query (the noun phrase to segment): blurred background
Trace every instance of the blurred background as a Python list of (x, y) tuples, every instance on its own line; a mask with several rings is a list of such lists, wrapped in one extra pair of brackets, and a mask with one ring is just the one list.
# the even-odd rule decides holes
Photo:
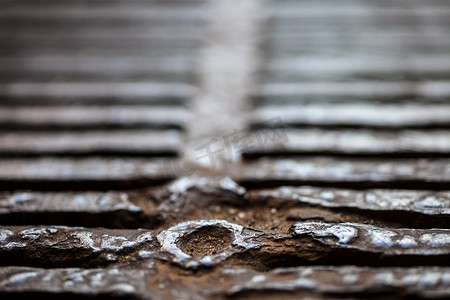
[[(191, 131), (206, 131), (201, 134), (209, 139), (220, 138), (235, 128), (253, 133), (282, 127), (289, 138), (268, 139), (263, 145), (240, 148), (238, 155), (249, 159), (270, 156), (302, 156), (306, 155), (404, 158), (449, 157), (450, 85), (450, 2), (445, 0), (393, 0), (251, 1), (250, 9), (238, 1), (215, 10), (225, 1), (176, 0), (165, 1), (149, 0), (73, 0), (69, 1), (37, 0), (1, 0), (0, 21), (0, 136), (1, 173), (9, 189), (14, 181), (19, 188), (22, 179), (50, 181), (80, 173), (82, 179), (102, 178), (115, 170), (128, 170), (132, 173), (143, 163), (135, 158), (175, 158), (186, 152), (191, 139), (199, 137)], [(252, 79), (241, 84), (242, 91), (238, 96), (229, 89), (220, 97), (215, 97), (213, 81), (227, 82), (242, 72)], [(242, 50), (239, 44), (249, 44), (251, 49), (243, 61), (233, 61), (231, 67), (209, 70), (206, 65), (226, 60)], [(233, 16), (253, 24), (254, 30), (243, 33), (234, 23)], [(134, 159), (112, 165), (111, 157)], [(225, 48), (217, 56), (203, 49)], [(153, 174), (153, 163), (142, 172)], [(213, 121), (221, 114), (228, 116), (220, 121)], [(277, 124), (264, 122), (279, 117)], [(221, 12), (226, 10), (229, 18), (221, 18)], [(235, 44), (226, 47), (227, 40)]]

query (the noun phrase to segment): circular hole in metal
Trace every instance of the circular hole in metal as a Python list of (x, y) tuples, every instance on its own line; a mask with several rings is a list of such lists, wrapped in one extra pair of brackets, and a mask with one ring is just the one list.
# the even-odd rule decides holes
[(202, 257), (212, 255), (214, 255), (228, 247), (234, 239), (233, 233), (229, 230), (223, 227), (217, 226), (205, 226), (194, 231), (180, 238), (177, 245), (183, 252), (193, 257)]

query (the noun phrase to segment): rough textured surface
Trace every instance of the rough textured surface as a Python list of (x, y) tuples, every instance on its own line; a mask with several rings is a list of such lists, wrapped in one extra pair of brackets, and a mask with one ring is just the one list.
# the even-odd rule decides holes
[(197, 299), (255, 298), (270, 299), (278, 295), (284, 298), (308, 299), (313, 298), (325, 299), (375, 297), (386, 294), (395, 298), (400, 297), (439, 298), (447, 295), (449, 291), (448, 282), (449, 268), (423, 267), (406, 269), (402, 268), (393, 268), (375, 269), (355, 267), (303, 267), (280, 269), (264, 273), (238, 268), (225, 268), (208, 274), (209, 280), (189, 280), (189, 276), (185, 274), (178, 275), (172, 280), (163, 280), (169, 278), (167, 267), (154, 264), (144, 269), (124, 269), (112, 268), (103, 270), (95, 269), (55, 269), (49, 270), (33, 268), (17, 267), (0, 268), (0, 275), (4, 279), (0, 284), (4, 297), (12, 297), (25, 292), (30, 293), (34, 296), (43, 296), (50, 297), (56, 294), (70, 293), (76, 296), (89, 296), (114, 298), (119, 297), (154, 299), (172, 298)]
[(281, 184), (298, 183), (305, 184), (312, 183), (324, 185), (343, 185), (355, 187), (374, 186), (395, 187), (407, 186), (412, 188), (433, 187), (443, 188), (448, 187), (448, 182), (450, 178), (450, 161), (446, 159), (387, 159), (382, 157), (374, 159), (343, 159), (324, 157), (313, 157), (309, 158), (287, 159), (270, 160), (265, 158), (243, 164), (241, 169), (235, 168), (235, 180), (243, 182), (247, 185), (257, 185), (263, 187), (272, 184)]
[(131, 104), (136, 103), (160, 103), (164, 100), (184, 100), (195, 93), (195, 89), (191, 86), (179, 84), (155, 83), (112, 83), (78, 83), (50, 83), (46, 84), (24, 83), (0, 84), (0, 96), (8, 103), (21, 104), (19, 103), (32, 104), (63, 104), (78, 103), (95, 104), (102, 100), (111, 103)]
[(98, 266), (121, 261), (122, 263), (131, 262), (140, 256), (137, 251), (153, 251), (157, 249), (158, 245), (153, 234), (148, 231), (133, 230), (87, 229), (80, 227), (51, 226), (45, 227), (14, 227), (1, 228), (1, 254), (3, 264), (45, 266), (49, 267), (66, 266)]
[(296, 236), (310, 236), (324, 244), (331, 246), (355, 249), (361, 251), (376, 252), (380, 251), (385, 255), (419, 255), (423, 254), (436, 255), (443, 255), (448, 254), (450, 242), (450, 230), (444, 229), (437, 230), (435, 229), (391, 229), (375, 227), (367, 225), (349, 223), (331, 224), (311, 222), (296, 223), (292, 228), (292, 233)]
[(280, 117), (284, 124), (290, 126), (325, 126), (333, 127), (335, 126), (348, 127), (400, 128), (411, 127), (435, 127), (439, 126), (446, 127), (450, 126), (450, 105), (446, 104), (417, 104), (412, 103), (404, 104), (342, 103), (335, 103), (333, 104), (320, 102), (301, 105), (289, 104), (281, 106), (274, 105), (270, 105), (259, 107), (255, 112), (252, 121), (255, 125), (275, 117)]
[(73, 155), (118, 154), (129, 154), (134, 155), (139, 154), (152, 155), (175, 155), (180, 145), (180, 137), (178, 132), (172, 131), (132, 130), (112, 131), (96, 131), (92, 130), (87, 133), (71, 132), (53, 133), (55, 132), (20, 132), (0, 134), (0, 154), (32, 155)]
[(0, 197), (0, 222), (3, 224), (15, 225), (26, 224), (50, 224), (79, 225), (93, 227), (108, 227), (117, 228), (146, 227), (155, 222), (150, 216), (146, 216), (141, 208), (130, 202), (128, 193), (112, 192), (103, 193), (99, 192), (69, 193), (15, 192), (17, 193), (3, 193)]
[[(386, 156), (400, 156), (404, 157), (411, 156), (421, 157), (432, 156), (444, 156), (450, 152), (450, 136), (446, 130), (429, 130), (425, 131), (413, 130), (392, 131), (352, 129), (354, 130), (289, 129), (284, 131), (287, 138), (287, 143), (285, 138), (273, 138), (262, 145), (264, 146), (257, 145), (244, 150), (247, 155), (253, 155), (294, 154), (319, 154), (357, 156), (369, 155)], [(265, 129), (254, 132), (253, 135), (276, 137), (278, 129)]]
[[(265, 269), (279, 266), (318, 263), (369, 265), (410, 265), (412, 261), (447, 265), (450, 251), (450, 229), (423, 229), (385, 228), (353, 223), (343, 223), (337, 224), (317, 222), (305, 222), (293, 224), (288, 234), (274, 234), (249, 228), (222, 220), (196, 220), (178, 224), (159, 233), (156, 240), (153, 232), (136, 230), (91, 229), (56, 226), (38, 227), (10, 227), (1, 229), (0, 255), (5, 263), (52, 266), (83, 264), (89, 266), (116, 263), (129, 264), (141, 259), (148, 260), (159, 259), (173, 263), (188, 269), (216, 267), (227, 261), (240, 265), (248, 265), (255, 269)], [(50, 253), (53, 257), (45, 260), (41, 259)], [(27, 258), (18, 258), (18, 254), (23, 255)]]
[(0, 206), (0, 299), (70, 299), (446, 299), (450, 297), (450, 159), (449, 124), (450, 3), (446, 0), (303, 0), (128, 0), (0, 1)]
[(57, 106), (52, 107), (44, 106), (18, 107), (0, 107), (0, 122), (4, 128), (13, 128), (32, 129), (29, 127), (38, 128), (79, 128), (132, 127), (179, 127), (184, 123), (187, 116), (186, 110), (178, 107), (150, 107), (137, 105), (133, 106), (118, 105), (106, 107), (98, 106), (79, 106), (73, 105), (68, 111), (65, 107)]
[(250, 198), (256, 203), (260, 202), (271, 203), (275, 206), (285, 203), (316, 205), (321, 207), (334, 208), (355, 208), (360, 210), (375, 211), (400, 211), (417, 213), (436, 216), (446, 216), (450, 214), (450, 192), (446, 191), (439, 192), (427, 191), (397, 190), (371, 190), (361, 191), (312, 187), (308, 186), (302, 187), (285, 187), (269, 190), (258, 190), (250, 192)]
[[(450, 164), (448, 159), (426, 159), (392, 160), (383, 158), (375, 159), (340, 159), (325, 157), (314, 157), (310, 158), (286, 159), (269, 160), (265, 159), (241, 163), (231, 172), (235, 181), (247, 184), (254, 182), (262, 182), (261, 186), (271, 183), (275, 184), (300, 182), (306, 184), (310, 183), (327, 184), (354, 184), (362, 186), (375, 186), (379, 185), (396, 186), (417, 184), (414, 187), (440, 187), (445, 188), (450, 180)], [(6, 184), (11, 182), (18, 181), (67, 182), (77, 183), (81, 181), (94, 182), (107, 182), (112, 179), (121, 182), (122, 186), (132, 186), (134, 181), (145, 181), (154, 178), (175, 178), (180, 170), (175, 167), (180, 165), (175, 161), (173, 165), (169, 159), (155, 159), (127, 158), (107, 159), (102, 157), (94, 158), (52, 158), (9, 159), (0, 159), (0, 183)]]
[(166, 159), (119, 158), (92, 157), (84, 158), (58, 158), (46, 157), (44, 158), (10, 159), (1, 159), (0, 166), (0, 186), (3, 188), (26, 188), (33, 187), (36, 189), (49, 189), (50, 185), (55, 189), (98, 189), (140, 186), (154, 182), (159, 183), (173, 178), (173, 171), (169, 170), (165, 167)]

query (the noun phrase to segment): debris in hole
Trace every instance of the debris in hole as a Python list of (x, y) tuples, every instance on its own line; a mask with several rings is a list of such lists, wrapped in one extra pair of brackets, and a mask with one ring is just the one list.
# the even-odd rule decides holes
[(197, 268), (201, 266), (213, 266), (229, 258), (234, 254), (242, 252), (248, 249), (252, 249), (261, 247), (257, 243), (253, 241), (256, 237), (263, 235), (263, 232), (244, 230), (243, 226), (222, 220), (199, 220), (184, 222), (165, 230), (158, 234), (157, 237), (162, 246), (162, 250), (167, 252), (171, 255), (167, 259), (188, 268)]

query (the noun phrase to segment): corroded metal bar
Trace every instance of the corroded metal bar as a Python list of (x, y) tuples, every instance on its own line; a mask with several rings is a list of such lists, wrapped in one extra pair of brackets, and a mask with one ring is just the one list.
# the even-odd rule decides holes
[(107, 192), (6, 192), (0, 193), (0, 224), (9, 225), (25, 225), (30, 224), (122, 228), (160, 228), (177, 220), (180, 221), (180, 216), (185, 216), (199, 210), (206, 210), (213, 205), (234, 205), (239, 206), (248, 202), (245, 198), (245, 189), (234, 182), (229, 178), (212, 178), (191, 176), (180, 178), (164, 186), (139, 191)]
[(42, 40), (38, 37), (31, 37), (25, 38), (17, 37), (11, 38), (13, 37), (0, 38), (0, 42), (4, 45), (1, 50), (0, 53), (14, 49), (25, 49), (33, 47), (33, 51), (46, 50), (65, 49), (82, 48), (86, 51), (93, 49), (101, 50), (116, 49), (122, 49), (122, 50), (139, 48), (147, 50), (156, 49), (161, 49), (182, 48), (186, 51), (197, 49), (200, 40), (192, 38), (190, 39), (185, 39), (151, 38), (147, 38), (144, 36), (130, 36), (126, 35), (123, 37), (119, 37), (116, 39), (112, 37), (81, 37), (77, 38), (73, 37), (61, 38), (43, 38)]
[(447, 255), (450, 253), (450, 229), (420, 229), (398, 228), (382, 228), (370, 225), (351, 223), (344, 223), (334, 224), (315, 222), (306, 222), (304, 223), (297, 223), (291, 228), (293, 236), (303, 237), (307, 236), (323, 244), (331, 247), (365, 252), (382, 253), (385, 260), (388, 256), (413, 256), (428, 255), (432, 256)]
[[(119, 261), (123, 264), (141, 260), (158, 260), (167, 261), (188, 269), (198, 269), (216, 267), (228, 260), (237, 264), (251, 264), (256, 268), (273, 268), (289, 261), (290, 266), (307, 263), (339, 265), (347, 264), (364, 265), (393, 265), (448, 264), (450, 229), (425, 229), (383, 228), (365, 224), (347, 223), (300, 222), (293, 225), (290, 234), (275, 234), (242, 226), (228, 221), (211, 219), (183, 222), (159, 232), (155, 238), (152, 232), (139, 230), (117, 230), (74, 228), (58, 226), (18, 227), (2, 227), (1, 232), (0, 258), (9, 264), (18, 264), (58, 266), (62, 264), (74, 266), (107, 264)], [(42, 261), (43, 255), (54, 253), (53, 257)], [(68, 257), (68, 251), (75, 254)], [(128, 257), (119, 257), (127, 253)]]
[(248, 186), (263, 187), (270, 185), (308, 184), (342, 186), (356, 188), (375, 186), (422, 189), (431, 188), (446, 189), (450, 181), (450, 159), (440, 159), (393, 160), (385, 159), (343, 159), (319, 157), (288, 159), (280, 159), (272, 160), (264, 159), (243, 163), (240, 167), (235, 169), (233, 178), (238, 182)]
[(131, 187), (144, 186), (148, 184), (161, 183), (174, 178), (175, 175), (172, 169), (168, 169), (167, 166), (173, 160), (165, 159), (120, 158), (98, 158), (94, 157), (88, 158), (50, 158), (20, 159), (0, 159), (0, 185), (3, 189), (24, 188), (45, 189), (70, 189), (82, 189), (87, 190), (100, 188), (101, 189), (117, 189)]
[(252, 123), (256, 125), (261, 124), (266, 120), (277, 117), (279, 117), (282, 124), (289, 126), (330, 126), (328, 127), (343, 126), (368, 127), (381, 128), (440, 127), (450, 127), (450, 105), (446, 104), (428, 104), (426, 105), (417, 103), (401, 104), (375, 104), (360, 102), (353, 103), (313, 103), (301, 105), (302, 103), (276, 106), (272, 105), (262, 106), (257, 108), (254, 113)]
[(307, 33), (297, 34), (287, 37), (280, 36), (269, 38), (267, 42), (268, 46), (279, 51), (297, 51), (300, 49), (308, 49), (325, 47), (340, 48), (350, 47), (355, 49), (360, 48), (365, 48), (385, 50), (394, 49), (405, 49), (409, 50), (414, 49), (429, 49), (438, 48), (442, 50), (450, 48), (450, 41), (445, 34), (432, 34), (424, 35), (413, 32), (410, 34), (396, 34), (370, 35), (366, 33), (362, 34), (351, 34), (343, 35), (338, 39), (324, 35), (324, 37), (315, 33)]
[(14, 19), (72, 19), (70, 18), (81, 20), (91, 19), (101, 23), (102, 19), (123, 19), (136, 21), (140, 19), (159, 18), (169, 19), (175, 21), (181, 19), (205, 19), (204, 11), (197, 6), (193, 5), (187, 5), (183, 8), (166, 6), (148, 5), (133, 7), (124, 7), (108, 5), (98, 5), (82, 6), (76, 5), (70, 9), (49, 3), (48, 5), (40, 5), (37, 7), (30, 7), (26, 5), (21, 7), (19, 2), (19, 5), (5, 7), (0, 14), (0, 17)]
[(450, 217), (450, 191), (444, 191), (437, 192), (433, 191), (395, 190), (368, 190), (362, 191), (331, 188), (322, 188), (303, 186), (305, 187), (282, 187), (274, 189), (264, 190), (253, 190), (249, 192), (249, 197), (252, 202), (257, 203), (272, 203), (272, 205), (287, 203), (312, 205), (327, 208), (354, 208), (363, 211), (381, 211), (379, 212), (399, 211), (429, 215)]
[[(364, 23), (364, 19), (376, 18), (376, 23), (382, 23), (385, 21), (391, 21), (396, 20), (397, 23), (404, 24), (413, 21), (417, 22), (418, 13), (425, 21), (429, 21), (434, 23), (443, 22), (448, 19), (449, 12), (446, 5), (443, 7), (423, 7), (420, 9), (406, 9), (403, 7), (392, 8), (380, 7), (372, 7), (368, 10), (366, 5), (362, 7), (348, 6), (340, 10), (330, 9), (325, 9), (318, 7), (310, 7), (299, 4), (296, 9), (288, 6), (281, 7), (278, 11), (273, 10), (273, 15), (281, 19), (285, 22), (296, 23), (296, 22), (313, 23), (318, 22), (341, 23), (346, 21), (355, 23), (361, 21)], [(298, 7), (302, 7), (301, 11)]]
[(153, 78), (157, 79), (158, 74), (160, 78), (175, 79), (190, 75), (193, 72), (194, 66), (191, 60), (187, 58), (171, 59), (155, 59), (139, 57), (109, 57), (67, 57), (63, 56), (51, 57), (42, 56), (40, 57), (16, 58), (0, 58), (0, 71), (8, 74), (2, 76), (5, 81), (13, 76), (18, 77), (30, 77), (35, 74), (42, 76), (54, 76), (57, 74), (66, 78), (78, 78), (82, 77), (95, 78), (105, 77), (110, 78), (119, 78), (140, 77)]
[[(401, 130), (397, 131), (358, 129), (349, 130), (303, 129), (281, 129), (287, 137), (285, 141), (283, 135), (278, 138), (266, 139), (265, 143), (255, 143), (243, 151), (247, 154), (254, 156), (261, 156), (277, 154), (329, 154), (358, 156), (359, 155), (373, 155), (382, 156), (397, 155), (402, 157), (413, 156), (423, 157), (430, 156), (448, 156), (450, 153), (450, 135), (447, 130)], [(257, 136), (276, 137), (280, 130), (262, 129), (252, 133)]]
[(445, 67), (450, 63), (450, 59), (446, 56), (434, 56), (425, 58), (424, 57), (402, 58), (394, 59), (390, 57), (382, 60), (378, 59), (344, 58), (323, 58), (321, 59), (312, 57), (308, 58), (289, 58), (273, 60), (269, 61), (264, 71), (272, 74), (281, 73), (287, 75), (306, 76), (322, 76), (331, 75), (338, 76), (356, 74), (377, 74), (381, 79), (392, 74), (411, 73), (415, 75), (426, 74), (433, 74), (437, 73), (448, 74), (449, 70)]
[(179, 132), (172, 130), (157, 131), (156, 130), (125, 130), (105, 131), (92, 130), (85, 132), (28, 132), (0, 133), (0, 154), (9, 155), (67, 155), (90, 154), (120, 154), (163, 155), (167, 154), (173, 156), (178, 150), (180, 146), (180, 136)]
[(7, 225), (38, 224), (43, 225), (66, 225), (92, 227), (129, 228), (146, 228), (154, 226), (158, 221), (145, 213), (141, 207), (135, 205), (130, 201), (130, 197), (127, 193), (121, 192), (84, 192), (77, 193), (65, 192), (58, 193), (26, 192), (15, 192), (13, 193), (4, 193), (0, 195), (0, 223)]
[(391, 268), (375, 269), (347, 266), (343, 267), (304, 267), (280, 269), (263, 274), (256, 274), (249, 280), (244, 280), (228, 289), (225, 294), (232, 297), (244, 296), (277, 295), (287, 295), (306, 299), (310, 298), (333, 299), (346, 296), (360, 298), (370, 297), (371, 293), (375, 296), (386, 293), (395, 298), (404, 296), (431, 297), (444, 297), (450, 293), (448, 278), (450, 272), (448, 268)]
[(14, 127), (31, 129), (40, 127), (77, 128), (110, 127), (138, 127), (142, 126), (155, 127), (168, 127), (172, 126), (181, 127), (185, 123), (188, 113), (186, 109), (181, 107), (167, 106), (150, 106), (138, 105), (134, 106), (118, 105), (112, 105), (108, 106), (71, 106), (70, 108), (58, 106), (5, 107), (0, 107), (0, 125), (7, 128)]
[(0, 254), (3, 264), (28, 264), (38, 266), (96, 266), (123, 261), (133, 262), (140, 259), (140, 251), (152, 252), (157, 250), (159, 246), (152, 232), (143, 230), (84, 229), (80, 227), (42, 226), (40, 227), (4, 227), (0, 229)]
[[(260, 90), (256, 95), (260, 97), (296, 97), (300, 100), (303, 97), (310, 97), (317, 96), (341, 99), (344, 97), (369, 99), (386, 100), (401, 97), (434, 98), (445, 98), (450, 96), (450, 85), (448, 81), (418, 82), (413, 82), (401, 81), (393, 82), (371, 81), (357, 81), (353, 82), (323, 82), (308, 83), (304, 82), (296, 83), (276, 83), (263, 85)], [(332, 99), (327, 102), (332, 102)]]
[(137, 100), (144, 101), (151, 104), (153, 98), (186, 98), (191, 96), (197, 90), (192, 86), (184, 84), (156, 83), (123, 82), (117, 83), (18, 83), (0, 84), (0, 96), (6, 98), (10, 97), (19, 98), (53, 98), (55, 104), (58, 100), (66, 98), (77, 99), (86, 101), (90, 100), (94, 102), (99, 99), (104, 98), (111, 100), (120, 100), (124, 103), (132, 103)]
[(53, 295), (69, 294), (78, 296), (123, 297), (130, 297), (142, 299), (174, 299), (178, 297), (190, 295), (197, 299), (253, 297), (262, 297), (262, 295), (277, 297), (290, 296), (298, 299), (309, 298), (334, 299), (338, 297), (364, 297), (382, 295), (394, 298), (405, 297), (444, 298), (450, 294), (448, 278), (450, 272), (448, 268), (429, 267), (409, 268), (390, 268), (376, 269), (347, 266), (341, 267), (308, 267), (282, 268), (267, 272), (261, 272), (240, 268), (226, 268), (213, 271), (197, 279), (181, 276), (174, 278), (169, 276), (170, 269), (153, 265), (146, 268), (130, 269), (117, 268), (99, 269), (46, 269), (19, 267), (0, 268), (0, 294), (4, 297), (25, 293), (32, 293), (36, 295), (45, 295), (51, 290)]

